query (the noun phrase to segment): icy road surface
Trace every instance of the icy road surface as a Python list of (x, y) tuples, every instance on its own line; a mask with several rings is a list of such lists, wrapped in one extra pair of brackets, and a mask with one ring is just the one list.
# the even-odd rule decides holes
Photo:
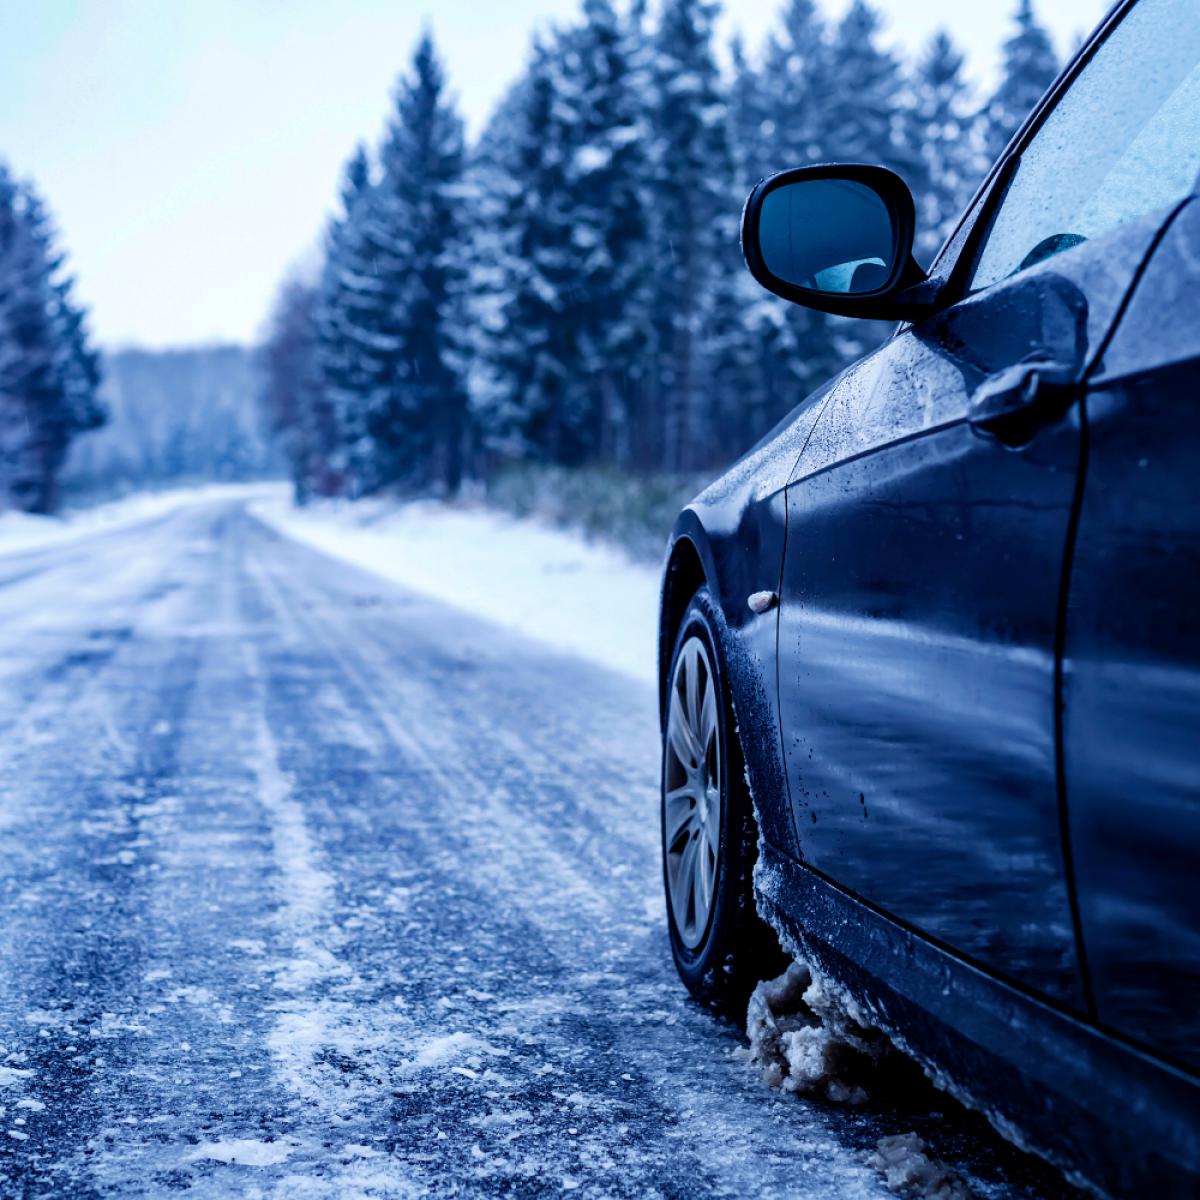
[[(653, 691), (647, 685), (551, 652), (282, 538), (232, 500), (207, 500), (83, 538), (0, 557), (0, 1196), (558, 1196), (890, 1197), (867, 1160), (877, 1138), (907, 1128), (893, 1112), (847, 1112), (773, 1094), (733, 1054), (739, 1038), (687, 1003), (668, 959), (655, 848), (657, 748)], [(984, 1195), (1014, 1195), (987, 1151)]]

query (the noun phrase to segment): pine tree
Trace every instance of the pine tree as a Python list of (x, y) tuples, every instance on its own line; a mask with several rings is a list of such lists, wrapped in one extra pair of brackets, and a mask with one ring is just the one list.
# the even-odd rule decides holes
[(983, 114), (987, 127), (987, 152), (990, 160), (995, 161), (1058, 74), (1059, 67), (1048, 32), (1036, 19), (1031, 0), (1021, 0), (1015, 17), (1017, 30), (1003, 45), (1002, 81), (985, 107)]
[(917, 63), (913, 79), (913, 102), (907, 114), (910, 141), (919, 164), (911, 182), (916, 202), (917, 255), (926, 265), (932, 260), (986, 169), (978, 135), (978, 123), (969, 107), (969, 90), (962, 76), (963, 57), (948, 35), (943, 30), (935, 34)]
[(663, 421), (657, 458), (668, 471), (684, 471), (705, 460), (712, 437), (704, 361), (705, 333), (710, 330), (711, 292), (714, 271), (731, 270), (721, 217), (729, 213), (734, 173), (725, 94), (713, 52), (712, 37), (716, 6), (711, 0), (667, 0), (655, 36), (651, 67), (653, 143), (648, 192), (653, 221), (651, 261), (655, 264), (654, 326), (655, 340), (654, 389)]
[[(830, 33), (821, 86), (814, 94), (821, 100), (820, 136), (832, 160), (879, 163), (892, 169), (908, 182), (920, 175), (920, 162), (908, 138), (905, 115), (909, 97), (906, 80), (895, 56), (879, 45), (880, 15), (866, 0), (854, 0)], [(887, 335), (886, 323), (851, 321), (836, 317), (799, 326), (796, 317), (789, 313), (789, 326), (797, 340), (792, 362), (803, 363), (804, 384), (810, 388), (863, 353)]]
[(645, 256), (646, 229), (642, 185), (646, 167), (644, 132), (629, 34), (610, 0), (583, 0), (583, 23), (560, 36), (559, 121), (563, 137), (567, 219), (572, 227), (573, 285), (565, 296), (561, 319), (570, 323), (569, 333), (580, 367), (567, 381), (565, 421), (571, 429), (574, 453), (580, 460), (598, 457), (628, 461), (630, 454), (631, 401), (640, 384), (639, 372), (644, 356), (648, 274)]
[(773, 142), (775, 127), (774, 115), (767, 94), (767, 81), (748, 59), (741, 36), (737, 34), (730, 43), (731, 73), (729, 103), (729, 122), (733, 156), (741, 189), (747, 191), (761, 178), (779, 169), (778, 151)]
[(560, 80), (551, 45), (539, 38), (534, 40), (531, 59), (511, 113), (510, 144), (495, 154), (496, 166), (484, 174), (483, 183), (491, 195), (482, 252), (476, 258), (485, 265), (475, 281), (484, 342), (474, 402), (492, 448), (508, 456), (532, 456), (555, 462), (571, 462), (578, 457), (565, 402), (572, 374), (578, 368), (577, 349), (569, 322), (563, 318), (569, 292), (576, 286), (577, 253), (573, 246), (566, 143), (560, 99)]
[(101, 376), (99, 360), (89, 341), (85, 312), (73, 299), (73, 279), (64, 272), (65, 255), (59, 250), (49, 217), (33, 186), (15, 183), (6, 167), (0, 164), (0, 480), (12, 501), (28, 511), (51, 512), (57, 501), (57, 480), (72, 438), (103, 423), (105, 412), (96, 395)]
[[(65, 460), (69, 444), (76, 435), (98, 428), (105, 421), (105, 410), (97, 395), (102, 375), (99, 354), (91, 345), (86, 312), (74, 299), (75, 280), (65, 269), (65, 254), (57, 245), (53, 223), (33, 184), (26, 183), (22, 189), (25, 219), (46, 265), (49, 294), (47, 317), (54, 351), (57, 392), (52, 410), (42, 412), (41, 427), (44, 459), (43, 470), (51, 489), (56, 487), (57, 476)], [(44, 502), (47, 508), (55, 504), (52, 490)]]
[(760, 126), (761, 154), (765, 161), (763, 174), (845, 156), (840, 146), (829, 145), (830, 123), (827, 109), (838, 92), (828, 30), (814, 0), (788, 0), (775, 29), (768, 35), (761, 78), (763, 119)]
[(39, 508), (40, 473), (29, 452), (33, 422), (40, 410), (52, 402), (55, 386), (55, 354), (47, 313), (49, 302), (49, 267), (24, 217), (20, 187), (0, 162), (0, 468), (5, 496), (22, 508)]
[(864, 0), (854, 0), (834, 29), (829, 50), (828, 86), (823, 111), (826, 144), (833, 149), (838, 160), (881, 163), (909, 179), (916, 171), (915, 157), (904, 133), (905, 82), (897, 59), (877, 44), (881, 23), (879, 13)]
[(414, 51), (411, 73), (401, 86), (394, 123), (381, 152), (380, 195), (386, 210), (404, 214), (407, 242), (404, 285), (394, 311), (395, 328), (400, 341), (403, 371), (396, 371), (398, 412), (403, 414), (409, 445), (402, 449), (395, 474), (405, 473), (418, 484), (437, 483), (453, 495), (461, 485), (466, 396), (460, 373), (462, 366), (463, 245), (465, 214), (463, 124), (446, 92), (445, 77), (429, 31), (425, 32)]
[(490, 456), (512, 433), (501, 417), (503, 389), (494, 339), (504, 324), (506, 250), (504, 215), (511, 201), (510, 190), (516, 170), (528, 95), (528, 73), (524, 71), (506, 91), (468, 155), (464, 172), (464, 188), (475, 216), (463, 248), (463, 265), (466, 273), (464, 347), (466, 354), (466, 381), (468, 397), (468, 458), (472, 472), (482, 479), (488, 475)]
[[(834, 136), (828, 108), (839, 94), (838, 69), (827, 26), (814, 0), (788, 0), (766, 42), (761, 77), (761, 120), (757, 151), (764, 176), (786, 168), (849, 157)], [(747, 300), (743, 319), (748, 344), (754, 346), (759, 370), (753, 432), (761, 432), (800, 400), (841, 362), (831, 349), (830, 320), (823, 314), (792, 305), (758, 289)]]
[(394, 482), (416, 487), (437, 483), (452, 493), (460, 486), (466, 401), (459, 373), (463, 148), (462, 123), (446, 93), (444, 75), (428, 31), (415, 47), (410, 72), (401, 80), (379, 159), (379, 180), (368, 187), (361, 170), (352, 163), (347, 192), (364, 195), (350, 206), (340, 242), (330, 255), (330, 269), (345, 298), (341, 309), (345, 378), (338, 407), (351, 439), (351, 460), (362, 486), (368, 490)]
[[(330, 221), (325, 236), (324, 263), (313, 304), (314, 364), (316, 379), (309, 397), (314, 410), (305, 416), (313, 455), (301, 489), (321, 495), (354, 494), (360, 489), (362, 476), (369, 470), (370, 447), (365, 428), (365, 398), (369, 386), (366, 365), (355, 336), (362, 323), (362, 316), (376, 304), (379, 286), (364, 252), (362, 229), (371, 193), (371, 166), (365, 147), (359, 145), (345, 166), (341, 191), (341, 211)], [(299, 308), (282, 297), (277, 306), (277, 322), (282, 321), (281, 313)]]

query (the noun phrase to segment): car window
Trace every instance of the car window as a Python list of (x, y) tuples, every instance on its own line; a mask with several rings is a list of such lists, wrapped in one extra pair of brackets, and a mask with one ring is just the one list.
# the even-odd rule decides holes
[(1189, 194), (1200, 171), (1200, 25), (1194, 0), (1141, 0), (1103, 43), (1050, 114), (1024, 151), (979, 252), (970, 288), (975, 291)]

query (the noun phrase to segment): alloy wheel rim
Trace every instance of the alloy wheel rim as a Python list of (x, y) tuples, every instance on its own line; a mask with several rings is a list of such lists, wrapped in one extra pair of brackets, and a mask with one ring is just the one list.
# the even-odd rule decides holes
[(667, 890), (677, 932), (687, 949), (694, 949), (705, 937), (715, 897), (721, 822), (721, 768), (716, 685), (707, 646), (694, 635), (686, 640), (677, 658), (671, 684), (666, 736), (662, 812), (662, 824)]

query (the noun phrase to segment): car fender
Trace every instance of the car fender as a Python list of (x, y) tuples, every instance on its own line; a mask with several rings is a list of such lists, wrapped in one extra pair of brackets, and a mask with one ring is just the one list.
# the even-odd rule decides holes
[[(699, 586), (708, 586), (720, 618), (719, 641), (731, 692), (731, 701), (746, 763), (746, 771), (763, 839), (792, 854), (798, 851), (780, 739), (777, 675), (778, 598), (786, 536), (786, 485), (831, 387), (832, 380), (786, 417), (777, 427), (681, 511), (668, 538), (661, 587), (658, 649), (660, 721), (665, 721), (667, 678), (677, 629), (692, 595)], [(769, 593), (767, 605), (756, 612), (749, 607), (749, 596)]]

